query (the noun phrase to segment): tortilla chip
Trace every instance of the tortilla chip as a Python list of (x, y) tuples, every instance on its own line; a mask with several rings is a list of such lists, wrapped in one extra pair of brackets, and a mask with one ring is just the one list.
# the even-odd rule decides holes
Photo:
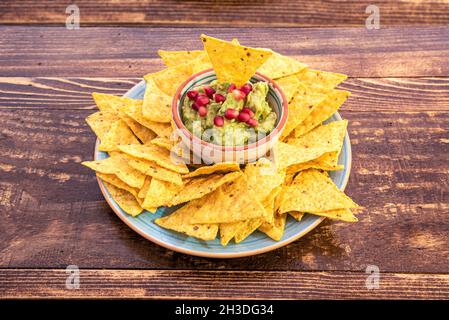
[(288, 174), (294, 173), (305, 170), (311, 168), (323, 170), (328, 171), (336, 171), (344, 169), (344, 165), (338, 164), (339, 152), (330, 152), (324, 154), (316, 159), (304, 163), (291, 166), (286, 170)]
[(255, 218), (257, 219), (253, 219), (239, 223), (240, 225), (238, 228), (237, 232), (235, 234), (235, 242), (238, 243), (242, 242), (245, 239), (251, 234), (255, 231), (263, 224), (264, 220), (263, 218)]
[(121, 106), (123, 102), (123, 98), (115, 95), (101, 93), (93, 92), (92, 95), (94, 101), (100, 111), (104, 112), (108, 112), (117, 113)]
[[(263, 207), (248, 190), (248, 184), (244, 175), (241, 176), (241, 177), (227, 184), (213, 192), (210, 199), (201, 209), (194, 212), (190, 221), (192, 223), (229, 223), (262, 217), (265, 215), (265, 211)], [(232, 175), (237, 174), (237, 172), (227, 174)]]
[(298, 221), (302, 221), (301, 220), (304, 215), (304, 213), (295, 211), (291, 211), (293, 212), (289, 212), (289, 213), (292, 217)]
[(258, 68), (268, 60), (272, 54), (270, 50), (252, 48), (243, 46), (211, 37), (202, 34), (201, 37), (206, 51), (212, 64), (218, 80), (222, 82), (229, 82), (233, 83), (237, 86), (240, 86), (248, 82), (251, 77), (255, 74)]
[(159, 137), (155, 137), (150, 143), (166, 149), (171, 152), (174, 146), (174, 141), (171, 140), (167, 138)]
[(101, 180), (113, 185), (116, 187), (127, 191), (137, 198), (138, 196), (139, 189), (131, 187), (120, 179), (114, 174), (106, 174), (98, 172), (96, 174)]
[(340, 83), (347, 79), (347, 75), (317, 70), (307, 69), (302, 72), (297, 74), (299, 80), (313, 91), (319, 93), (325, 94), (329, 92), (335, 88)]
[(143, 210), (133, 195), (127, 191), (119, 188), (105, 181), (103, 181), (104, 184), (111, 196), (124, 211), (134, 217), (140, 214)]
[(235, 180), (241, 176), (241, 172), (232, 172), (224, 175), (220, 174), (215, 174), (203, 177), (196, 178), (192, 179), (185, 183), (181, 190), (176, 194), (170, 202), (170, 206), (172, 206), (186, 202), (195, 199), (200, 198), (209, 193), (213, 192), (221, 186), (227, 183)]
[(347, 222), (356, 222), (358, 221), (357, 217), (354, 216), (353, 212), (349, 209), (339, 209), (335, 210), (332, 210), (324, 212), (314, 213), (312, 214), (325, 217), (335, 220), (339, 220)]
[(359, 208), (359, 206), (355, 203), (339, 189), (335, 185), (328, 175), (314, 169), (308, 169), (308, 170), (300, 172), (295, 178), (291, 186), (286, 187), (283, 193), (283, 199), (279, 211), (281, 213), (292, 211), (297, 211), (301, 212), (314, 213), (340, 209)]
[(240, 166), (238, 163), (234, 162), (221, 162), (223, 163), (218, 163), (208, 166), (204, 166), (197, 169), (183, 176), (183, 178), (191, 178), (202, 175), (208, 175), (214, 173), (220, 173), (236, 171), (240, 171)]
[(229, 242), (234, 237), (241, 225), (240, 222), (235, 222), (233, 223), (225, 223), (219, 224), (220, 236), (220, 242), (222, 246), (226, 246)]
[(127, 115), (145, 127), (156, 133), (159, 136), (165, 137), (169, 137), (172, 131), (172, 126), (168, 123), (162, 123), (151, 121), (143, 117), (142, 110), (142, 106), (143, 100), (135, 100), (123, 106), (121, 110)]
[(137, 196), (141, 199), (145, 199), (147, 193), (149, 189), (152, 178), (151, 176), (147, 176), (145, 180), (144, 184), (140, 190), (139, 191)]
[(183, 184), (181, 176), (179, 173), (172, 171), (160, 166), (154, 162), (129, 156), (128, 164), (135, 169), (146, 175), (153, 177), (157, 179), (172, 183), (176, 185), (181, 185)]
[(274, 189), (282, 184), (285, 178), (285, 171), (277, 171), (275, 165), (265, 158), (260, 158), (257, 162), (253, 163), (248, 163), (245, 168), (244, 173), (246, 177), (248, 185), (249, 192), (254, 195), (257, 200), (261, 202), (267, 198)]
[(86, 121), (90, 127), (94, 132), (99, 139), (102, 141), (110, 129), (113, 123), (120, 119), (115, 112), (107, 111), (100, 111), (92, 114), (87, 117)]
[(286, 214), (282, 214), (280, 215), (276, 215), (273, 223), (266, 223), (262, 224), (259, 228), (260, 231), (265, 233), (266, 234), (271, 238), (276, 241), (277, 241), (281, 240), (284, 233), (285, 226), (286, 220)]
[(111, 125), (111, 127), (107, 134), (104, 137), (99, 146), (99, 151), (117, 151), (117, 145), (122, 144), (138, 144), (140, 143), (131, 130), (123, 120), (119, 119)]
[(166, 68), (158, 72), (148, 74), (144, 76), (145, 80), (152, 78), (159, 89), (163, 92), (169, 96), (173, 96), (179, 87), (193, 72), (191, 63), (182, 63), (177, 65)]
[(156, 137), (155, 133), (149, 129), (145, 127), (135, 120), (127, 115), (124, 111), (120, 110), (119, 113), (119, 117), (124, 121), (137, 137), (143, 144), (147, 143)]
[(315, 106), (312, 111), (304, 121), (302, 122), (295, 128), (293, 133), (294, 137), (299, 137), (304, 134), (308, 132), (332, 116), (339, 108), (343, 104), (350, 94), (348, 91), (336, 90), (329, 94), (323, 102)]
[(153, 178), (151, 181), (150, 186), (145, 197), (145, 199), (142, 205), (145, 209), (148, 208), (152, 208), (164, 206), (168, 206), (173, 197), (181, 190), (182, 186), (172, 184), (168, 182)]
[(115, 174), (117, 177), (130, 186), (138, 189), (142, 188), (145, 180), (145, 175), (144, 175), (130, 166), (128, 164), (126, 160), (117, 154), (113, 154), (108, 158), (101, 160), (92, 161), (88, 161), (82, 162), (82, 164), (94, 170), (94, 171), (106, 174)]
[(184, 174), (189, 172), (187, 166), (176, 157), (171, 155), (169, 151), (165, 149), (155, 145), (138, 145), (123, 145), (117, 146), (121, 151), (131, 156), (138, 158), (147, 160), (152, 161), (160, 166), (179, 173)]
[(196, 58), (189, 62), (191, 64), (192, 68), (192, 74), (194, 74), (202, 71), (207, 69), (211, 69), (212, 67), (212, 65), (206, 52), (204, 52)]
[(193, 212), (201, 208), (208, 199), (205, 197), (190, 202), (185, 205), (171, 214), (155, 220), (155, 223), (164, 228), (184, 233), (190, 236), (203, 240), (211, 240), (215, 239), (218, 231), (218, 224), (191, 224), (189, 221), (191, 216)]
[(257, 71), (266, 76), (272, 79), (275, 79), (292, 75), (298, 73), (307, 68), (307, 65), (300, 62), (293, 58), (276, 53), (273, 52), (271, 56)]
[(288, 119), (284, 129), (280, 137), (281, 142), (286, 137), (301, 123), (307, 118), (312, 111), (314, 107), (318, 105), (326, 99), (326, 95), (319, 93), (314, 92), (305, 85), (301, 84), (298, 88), (292, 99), (288, 104), (288, 108), (289, 112)]
[(172, 96), (169, 96), (159, 89), (154, 80), (154, 79), (148, 76), (144, 79), (146, 79), (146, 87), (143, 102), (142, 109), (142, 113), (143, 117), (151, 121), (158, 122), (169, 123), (171, 120), (171, 112)]
[(296, 76), (297, 75), (291, 75), (289, 76), (280, 78), (276, 80), (276, 82), (281, 88), (283, 92), (286, 97), (287, 102), (290, 102), (296, 93), (300, 88), (302, 86), (303, 86), (300, 81)]
[(164, 63), (167, 67), (170, 67), (178, 65), (192, 60), (196, 58), (202, 54), (204, 54), (204, 50), (179, 51), (174, 51), (158, 50), (157, 52), (162, 59)]

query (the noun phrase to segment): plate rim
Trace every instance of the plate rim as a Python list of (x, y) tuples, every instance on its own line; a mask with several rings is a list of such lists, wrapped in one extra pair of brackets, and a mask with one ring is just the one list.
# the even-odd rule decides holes
[[(262, 254), (285, 246), (299, 239), (317, 227), (320, 223), (326, 219), (325, 217), (320, 217), (306, 228), (297, 234), (285, 240), (276, 242), (271, 245), (262, 248), (238, 252), (223, 253), (201, 251), (179, 247), (163, 241), (145, 232), (136, 226), (129, 220), (125, 219), (122, 213), (117, 210), (116, 206), (112, 203), (112, 199), (108, 194), (104, 185), (100, 178), (96, 176), (97, 181), (104, 198), (112, 210), (120, 219), (123, 222), (134, 231), (144, 238), (163, 247), (173, 251), (194, 256), (209, 258), (239, 258)], [(343, 182), (340, 189), (344, 191), (349, 180), (352, 164), (352, 150), (348, 131), (345, 135), (345, 141), (347, 138), (347, 150), (346, 152), (348, 157), (347, 162), (348, 164), (346, 172), (343, 178)], [(142, 80), (126, 92), (123, 96), (128, 97), (132, 92), (145, 83), (146, 81)], [(98, 149), (100, 141), (97, 137), (94, 150), (94, 160), (97, 160)], [(334, 114), (338, 121), (342, 119), (337, 110)]]

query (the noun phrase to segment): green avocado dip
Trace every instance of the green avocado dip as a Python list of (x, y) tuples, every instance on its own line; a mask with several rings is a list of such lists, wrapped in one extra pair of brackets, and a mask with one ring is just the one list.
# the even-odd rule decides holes
[(269, 134), (275, 127), (277, 116), (270, 106), (267, 100), (267, 96), (269, 88), (267, 82), (257, 82), (253, 84), (248, 83), (239, 88), (232, 84), (219, 82), (215, 80), (208, 85), (200, 86), (187, 92), (182, 105), (182, 119), (188, 130), (198, 137), (208, 142), (220, 145), (232, 145), (234, 146), (243, 145), (254, 142)]

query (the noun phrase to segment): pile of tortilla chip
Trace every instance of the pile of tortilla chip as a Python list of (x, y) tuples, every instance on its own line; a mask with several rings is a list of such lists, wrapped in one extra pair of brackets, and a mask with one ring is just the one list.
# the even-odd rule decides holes
[[(288, 214), (299, 221), (305, 213), (349, 222), (358, 221), (354, 214), (361, 208), (334, 185), (327, 172), (344, 168), (338, 161), (347, 128), (347, 120), (324, 123), (345, 101), (349, 93), (335, 87), (346, 79), (345, 75), (309, 69), (305, 64), (267, 49), (253, 48), (240, 45), (236, 39), (229, 42), (202, 35), (204, 50), (190, 51), (158, 51), (167, 68), (145, 76), (146, 88), (143, 100), (138, 100), (93, 92), (93, 98), (99, 110), (88, 117), (86, 121), (100, 140), (99, 150), (109, 153), (109, 158), (82, 163), (94, 170), (113, 198), (124, 211), (135, 217), (145, 210), (153, 213), (160, 207), (182, 206), (172, 213), (155, 220), (157, 225), (203, 240), (213, 240), (219, 235), (222, 245), (226, 245), (233, 239), (237, 244), (257, 230), (278, 241), (282, 238)], [(174, 151), (174, 147), (180, 143), (172, 138), (171, 100), (176, 90), (191, 74), (213, 67), (220, 81), (232, 82), (238, 85), (245, 84), (256, 71), (268, 76), (281, 86), (288, 100), (289, 112), (288, 121), (279, 141), (267, 156), (246, 165), (230, 162), (212, 164), (190, 165), (185, 159), (191, 159), (190, 151)]]

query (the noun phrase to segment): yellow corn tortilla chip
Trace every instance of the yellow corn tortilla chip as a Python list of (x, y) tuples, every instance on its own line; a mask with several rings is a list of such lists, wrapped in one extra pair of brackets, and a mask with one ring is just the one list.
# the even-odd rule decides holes
[(144, 76), (145, 79), (152, 78), (161, 91), (169, 96), (173, 96), (178, 88), (188, 77), (192, 75), (193, 71), (191, 63), (182, 63), (177, 65), (169, 67), (157, 72), (148, 74)]
[(117, 145), (122, 144), (139, 144), (140, 142), (131, 130), (123, 120), (119, 119), (111, 125), (111, 127), (107, 134), (104, 137), (99, 146), (99, 151), (117, 151)]
[(204, 52), (203, 50), (180, 51), (174, 51), (158, 50), (157, 52), (162, 59), (164, 63), (167, 67), (170, 67), (178, 65), (192, 60), (205, 53)]
[(151, 121), (158, 122), (169, 123), (171, 120), (171, 112), (172, 96), (169, 96), (159, 89), (152, 77), (147, 76), (146, 78), (146, 87), (142, 107), (142, 113), (143, 117)]
[(336, 209), (338, 210), (333, 210), (322, 212), (312, 214), (325, 217), (335, 220), (339, 220), (347, 222), (356, 222), (358, 221), (357, 217), (354, 216), (353, 212), (349, 209)]
[(204, 48), (207, 53), (219, 81), (233, 83), (237, 86), (240, 86), (248, 82), (251, 77), (255, 74), (258, 68), (268, 60), (272, 54), (270, 50), (252, 48), (214, 38), (203, 34), (201, 38), (203, 42)]
[(234, 237), (240, 226), (240, 222), (235, 222), (233, 223), (223, 223), (219, 224), (220, 236), (220, 242), (222, 246), (226, 246), (229, 242)]
[(292, 217), (298, 221), (302, 221), (301, 220), (304, 215), (304, 213), (295, 211), (291, 211), (293, 212), (289, 212), (289, 213)]
[(288, 104), (288, 119), (284, 129), (280, 137), (281, 141), (287, 137), (295, 128), (307, 118), (312, 111), (314, 107), (318, 105), (324, 101), (326, 97), (326, 94), (317, 93), (313, 91), (303, 84), (301, 84), (291, 100)]
[(202, 175), (208, 175), (214, 173), (220, 173), (236, 171), (240, 171), (240, 166), (238, 163), (234, 162), (223, 162), (221, 163), (217, 163), (212, 165), (200, 167), (193, 171), (183, 176), (183, 178), (191, 178)]
[[(119, 111), (123, 106), (123, 105), (135, 102), (136, 100), (131, 98), (116, 96), (111, 94), (107, 94), (94, 92), (92, 96), (97, 106), (102, 112), (106, 112), (106, 111), (114, 113), (118, 113)], [(137, 101), (141, 101), (142, 100), (137, 100)]]
[(218, 231), (218, 224), (193, 224), (189, 223), (190, 218), (193, 212), (201, 208), (207, 200), (207, 197), (206, 197), (189, 202), (185, 205), (171, 214), (155, 220), (155, 223), (164, 228), (184, 233), (190, 236), (203, 240), (211, 240), (215, 239)]
[(94, 171), (106, 174), (114, 174), (121, 180), (130, 186), (136, 188), (140, 189), (143, 185), (145, 180), (145, 175), (144, 175), (130, 166), (128, 164), (124, 159), (117, 154), (113, 154), (108, 158), (101, 160), (92, 161), (88, 161), (82, 162), (82, 164), (94, 170)]
[(314, 169), (309, 169), (299, 173), (295, 178), (291, 186), (286, 187), (283, 193), (283, 197), (279, 212), (283, 213), (291, 211), (295, 211), (313, 213), (341, 209), (358, 208), (360, 207), (340, 190), (338, 189), (328, 175)]
[(265, 158), (260, 158), (257, 162), (253, 163), (248, 163), (245, 168), (244, 173), (246, 177), (248, 185), (249, 192), (254, 195), (257, 200), (261, 202), (267, 198), (274, 189), (282, 184), (285, 178), (285, 170), (278, 171), (275, 165)]
[(306, 69), (296, 75), (300, 81), (308, 87), (313, 91), (318, 93), (322, 93), (326, 94), (333, 89), (342, 82), (347, 79), (347, 75), (318, 70)]
[(344, 165), (338, 164), (338, 158), (339, 152), (330, 152), (324, 154), (316, 159), (304, 163), (291, 166), (287, 169), (287, 173), (294, 173), (305, 170), (311, 168), (323, 170), (328, 171), (335, 171), (344, 169)]
[(300, 81), (296, 76), (297, 75), (292, 75), (284, 77), (283, 77), (276, 80), (276, 82), (281, 88), (283, 92), (286, 97), (287, 102), (290, 102), (298, 90), (303, 86)]
[(350, 94), (348, 91), (334, 90), (329, 94), (323, 102), (315, 106), (311, 112), (303, 122), (302, 122), (295, 128), (293, 133), (294, 137), (299, 137), (304, 134), (308, 132), (332, 116), (339, 108), (343, 104)]
[(203, 52), (203, 53), (188, 63), (190, 63), (192, 67), (192, 74), (194, 74), (202, 71), (207, 69), (211, 69), (212, 67), (212, 65), (206, 52)]
[(147, 193), (149, 189), (152, 178), (151, 176), (147, 176), (145, 180), (144, 184), (137, 194), (138, 198), (143, 199), (145, 199)]
[(165, 137), (169, 137), (173, 129), (169, 123), (163, 123), (151, 121), (145, 118), (142, 113), (142, 106), (143, 100), (133, 100), (128, 103), (122, 106), (121, 110), (127, 115), (145, 127), (156, 133), (159, 136)]
[(150, 186), (146, 194), (145, 199), (142, 205), (145, 209), (150, 208), (154, 208), (164, 206), (168, 206), (173, 197), (181, 190), (182, 186), (172, 184), (168, 182), (154, 178), (151, 181)]
[(279, 78), (284, 77), (298, 73), (307, 68), (307, 65), (300, 62), (293, 58), (276, 53), (273, 53), (269, 58), (257, 71), (267, 76), (272, 79), (276, 79)]
[[(262, 217), (265, 215), (265, 211), (263, 207), (248, 190), (248, 184), (244, 175), (242, 175), (237, 179), (227, 184), (213, 192), (210, 199), (201, 209), (194, 212), (190, 221), (192, 223), (228, 223)], [(235, 172), (227, 175), (239, 174)]]
[(94, 132), (99, 139), (102, 141), (110, 129), (113, 123), (120, 119), (118, 115), (114, 112), (108, 111), (100, 111), (92, 114), (87, 117), (86, 121), (90, 127)]
[(119, 116), (128, 126), (142, 143), (145, 144), (149, 142), (156, 137), (155, 133), (149, 129), (145, 127), (135, 120), (127, 115), (123, 110), (119, 110)]
[(174, 146), (174, 141), (171, 140), (167, 138), (161, 137), (157, 137), (152, 140), (151, 141), (150, 143), (166, 149), (171, 152)]
[(148, 160), (154, 162), (160, 166), (173, 171), (183, 174), (189, 173), (187, 166), (176, 157), (171, 155), (169, 151), (165, 149), (155, 145), (149, 145), (123, 145), (117, 146), (121, 151), (131, 156), (142, 159)]
[(96, 174), (101, 180), (113, 185), (116, 187), (127, 191), (137, 198), (139, 189), (131, 187), (120, 179), (114, 174), (106, 174), (98, 172)]
[(136, 216), (140, 214), (143, 210), (134, 196), (126, 190), (118, 188), (115, 186), (105, 181), (103, 181), (104, 184), (111, 196), (124, 211), (132, 216)]
[(279, 171), (293, 165), (305, 163), (306, 162), (315, 159), (328, 152), (337, 151), (338, 145), (332, 145), (312, 147), (297, 146), (281, 142), (277, 142), (272, 150), (275, 159), (275, 163)]
[(240, 172), (232, 172), (227, 174), (215, 174), (207, 176), (194, 178), (185, 183), (185, 184), (177, 194), (173, 198), (170, 202), (170, 206), (172, 206), (203, 197), (205, 195), (212, 192), (217, 189), (221, 186), (238, 178), (243, 174)]
[(181, 185), (183, 184), (181, 176), (179, 173), (172, 171), (160, 166), (154, 162), (129, 156), (128, 164), (135, 169), (146, 175), (177, 185)]
[(286, 220), (286, 214), (275, 215), (273, 223), (266, 223), (262, 224), (259, 228), (260, 231), (265, 233), (266, 234), (271, 238), (276, 241), (282, 240), (281, 239), (284, 233)]

